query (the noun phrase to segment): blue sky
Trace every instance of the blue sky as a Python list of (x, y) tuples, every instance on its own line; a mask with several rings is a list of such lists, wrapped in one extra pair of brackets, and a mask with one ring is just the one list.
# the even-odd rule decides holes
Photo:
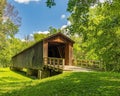
[(61, 28), (63, 26), (67, 25), (68, 21), (67, 22), (67, 18), (70, 14), (70, 13), (66, 11), (67, 7), (68, 0), (55, 0), (56, 4), (57, 5), (51, 8), (46, 7), (46, 3), (45, 5), (46, 0), (9, 0), (7, 1), (11, 3), (11, 4), (15, 6), (16, 10), (18, 10), (19, 14), (19, 15), (22, 19), (22, 23), (20, 28), (18, 29), (20, 29), (17, 35), (16, 36), (16, 37), (23, 38), (27, 35), (32, 34), (35, 32), (44, 32), (48, 30), (50, 26), (57, 28)]

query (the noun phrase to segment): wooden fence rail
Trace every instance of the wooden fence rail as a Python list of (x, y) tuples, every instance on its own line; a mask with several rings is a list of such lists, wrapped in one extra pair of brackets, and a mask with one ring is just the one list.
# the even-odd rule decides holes
[(64, 64), (65, 62), (63, 58), (56, 58), (48, 57), (44, 57), (44, 66), (46, 66), (50, 68), (60, 70), (64, 68)]
[(102, 68), (102, 62), (101, 61), (89, 60), (78, 60), (74, 61), (75, 66), (76, 65), (82, 66), (85, 67), (83, 66), (87, 67), (100, 68)]

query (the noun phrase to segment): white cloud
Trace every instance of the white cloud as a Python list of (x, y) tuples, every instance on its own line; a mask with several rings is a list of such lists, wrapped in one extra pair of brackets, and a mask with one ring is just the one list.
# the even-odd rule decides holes
[(41, 0), (14, 0), (15, 2), (27, 4), (30, 2), (39, 2)]
[(48, 34), (50, 32), (48, 31), (36, 31), (32, 33), (44, 34)]
[(67, 21), (67, 24), (62, 26), (61, 29), (61, 30), (66, 28), (66, 27), (71, 25), (71, 22), (69, 21)]
[(67, 26), (68, 25), (63, 25), (61, 28), (61, 30), (65, 29)]
[(70, 26), (71, 24), (71, 22), (69, 21), (67, 21), (67, 25)]
[(67, 15), (63, 14), (61, 15), (61, 19), (63, 19), (67, 17), (65, 16)]
[(33, 34), (28, 35), (31, 37), (33, 37)]

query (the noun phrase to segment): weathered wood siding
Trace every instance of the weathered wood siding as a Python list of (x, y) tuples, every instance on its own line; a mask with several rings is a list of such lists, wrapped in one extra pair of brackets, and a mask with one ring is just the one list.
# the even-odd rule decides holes
[(40, 69), (42, 67), (43, 63), (43, 42), (40, 42), (31, 47), (18, 54), (12, 58), (13, 64), (14, 67), (25, 68), (36, 69)]

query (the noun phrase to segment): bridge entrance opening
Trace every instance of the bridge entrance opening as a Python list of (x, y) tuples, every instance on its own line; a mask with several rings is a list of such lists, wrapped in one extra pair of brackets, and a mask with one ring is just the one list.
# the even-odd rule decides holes
[(59, 58), (65, 58), (65, 44), (63, 43), (53, 42), (49, 42), (48, 45), (48, 57)]

